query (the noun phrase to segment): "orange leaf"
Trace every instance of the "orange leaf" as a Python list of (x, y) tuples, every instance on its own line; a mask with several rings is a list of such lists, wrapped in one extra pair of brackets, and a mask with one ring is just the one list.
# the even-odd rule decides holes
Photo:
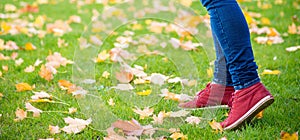
[(19, 121), (25, 119), (27, 116), (27, 112), (22, 109), (20, 109), (18, 108), (15, 113), (16, 115), (16, 119), (13, 120), (15, 121)]
[(31, 50), (35, 50), (36, 49), (36, 45), (35, 47), (32, 43), (29, 42), (25, 44), (25, 50), (30, 51)]
[(255, 117), (258, 119), (262, 119), (263, 117), (263, 111), (265, 110), (262, 110), (262, 111), (258, 113)]
[(181, 133), (177, 132), (173, 133), (170, 137), (171, 138), (174, 140), (180, 139), (183, 140), (187, 140), (188, 139), (187, 136)]
[(68, 89), (72, 86), (74, 85), (70, 82), (66, 80), (60, 80), (59, 79), (58, 84), (60, 87), (60, 88), (64, 89)]
[(17, 92), (28, 91), (30, 91), (34, 88), (27, 83), (19, 83), (15, 85), (17, 90)]
[(294, 134), (290, 134), (287, 132), (281, 131), (280, 135), (281, 137), (280, 136), (281, 140), (298, 140), (298, 132), (292, 133)]
[(52, 80), (54, 77), (52, 71), (48, 68), (46, 66), (42, 65), (39, 73), (40, 77), (43, 78), (48, 81)]

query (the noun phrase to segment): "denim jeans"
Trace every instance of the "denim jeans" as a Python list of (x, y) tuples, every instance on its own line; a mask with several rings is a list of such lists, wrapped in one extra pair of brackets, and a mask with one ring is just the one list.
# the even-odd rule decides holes
[(249, 29), (247, 23), (243, 14), (236, 0), (201, 0), (202, 4), (207, 10), (210, 16), (211, 25), (217, 57), (215, 63), (215, 69), (213, 82), (226, 85), (233, 85), (236, 90), (246, 88), (260, 81), (257, 71), (257, 66), (254, 59), (250, 37)]

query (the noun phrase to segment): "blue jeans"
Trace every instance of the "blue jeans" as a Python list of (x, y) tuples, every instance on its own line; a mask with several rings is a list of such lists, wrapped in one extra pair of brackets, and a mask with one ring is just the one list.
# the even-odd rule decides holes
[(236, 0), (201, 0), (202, 4), (207, 10), (210, 16), (211, 25), (216, 51), (217, 58), (215, 62), (214, 82), (225, 85), (232, 85), (237, 90), (243, 89), (255, 84), (260, 81), (257, 71), (257, 66), (254, 59), (250, 37), (249, 29), (247, 23), (243, 14)]

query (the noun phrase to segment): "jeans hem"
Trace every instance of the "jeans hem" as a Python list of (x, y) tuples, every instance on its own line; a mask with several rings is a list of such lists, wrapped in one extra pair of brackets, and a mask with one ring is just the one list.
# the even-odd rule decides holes
[(245, 83), (242, 85), (234, 86), (235, 91), (236, 90), (240, 90), (251, 86), (259, 82), (260, 82), (260, 78), (259, 77), (249, 82)]

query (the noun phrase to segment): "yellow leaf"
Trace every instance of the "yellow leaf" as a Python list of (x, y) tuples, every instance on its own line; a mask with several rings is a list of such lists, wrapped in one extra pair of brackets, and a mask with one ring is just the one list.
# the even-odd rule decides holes
[(27, 83), (19, 83), (15, 85), (17, 90), (17, 92), (28, 91), (30, 91), (34, 88)]
[(106, 80), (110, 75), (110, 73), (106, 71), (105, 70), (102, 74), (102, 78), (103, 76)]
[(271, 23), (269, 19), (264, 17), (262, 18), (261, 19), (261, 23), (264, 25), (270, 25)]
[(25, 50), (30, 51), (31, 50), (35, 50), (37, 48), (31, 43), (29, 42), (25, 44)]
[(297, 32), (297, 28), (295, 24), (296, 23), (292, 23), (292, 25), (288, 26), (288, 33), (291, 34), (296, 34)]
[(183, 140), (187, 140), (188, 139), (187, 136), (181, 133), (177, 132), (173, 133), (170, 137), (171, 138), (174, 140), (180, 139)]
[(108, 54), (106, 50), (104, 50), (98, 54), (98, 56), (95, 61), (97, 63), (103, 62), (108, 58), (111, 56)]
[(298, 132), (292, 133), (294, 134), (290, 134), (287, 132), (281, 131), (280, 135), (281, 137), (280, 136), (281, 140), (298, 140)]
[(151, 94), (152, 91), (150, 90), (144, 90), (140, 92), (135, 93), (142, 96), (146, 96), (150, 94)]
[(258, 113), (255, 117), (258, 119), (262, 119), (263, 117), (263, 111), (265, 110), (262, 110), (262, 111)]
[(29, 100), (30, 103), (34, 103), (32, 102), (37, 103), (46, 103), (44, 102), (51, 103), (55, 102), (49, 99), (37, 99), (35, 100)]
[(281, 73), (281, 71), (277, 70), (271, 70), (265, 69), (262, 73), (262, 75), (277, 75)]
[(5, 22), (2, 22), (1, 25), (1, 32), (7, 33), (11, 28), (12, 27)]
[(211, 67), (207, 69), (207, 74), (210, 79), (213, 75), (213, 69)]
[(223, 131), (223, 129), (220, 123), (219, 123), (214, 120), (213, 119), (210, 123), (209, 121), (209, 124), (213, 130), (215, 130), (216, 133), (220, 132), (221, 134)]

